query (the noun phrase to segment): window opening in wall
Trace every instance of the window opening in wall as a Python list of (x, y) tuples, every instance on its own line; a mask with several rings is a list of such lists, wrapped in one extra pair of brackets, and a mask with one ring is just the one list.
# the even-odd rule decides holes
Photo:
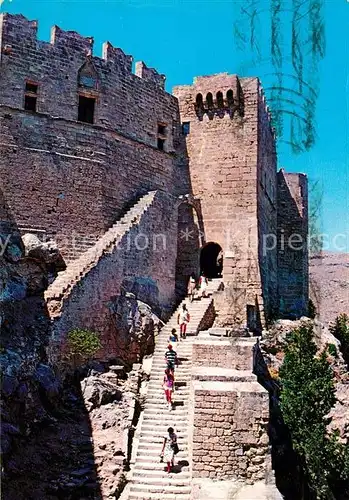
[(34, 111), (35, 113), (37, 106), (37, 98), (38, 84), (31, 82), (26, 82), (25, 87), (24, 109), (30, 111)]
[(159, 150), (164, 151), (165, 149), (165, 144), (167, 137), (167, 124), (165, 123), (163, 123), (159, 122), (157, 128), (158, 135), (157, 140), (157, 146)]
[(248, 305), (246, 306), (247, 320), (247, 326), (250, 331), (255, 332), (257, 331), (258, 319), (256, 306), (252, 305)]
[(196, 105), (198, 108), (202, 108), (203, 106), (203, 97), (201, 93), (199, 93), (198, 95), (197, 93), (196, 100)]
[(233, 91), (230, 89), (229, 89), (226, 94), (227, 98), (228, 106), (232, 107), (234, 104), (234, 98)]
[(224, 101), (223, 94), (220, 90), (219, 93), (218, 91), (216, 95), (217, 103), (217, 104), (219, 108), (223, 108), (224, 106)]
[(190, 122), (183, 122), (182, 125), (182, 131), (183, 135), (187, 136), (188, 134), (189, 136), (190, 130)]
[(88, 97), (81, 95), (79, 95), (78, 117), (78, 121), (89, 123), (94, 123), (94, 119), (95, 103), (96, 99), (92, 97)]
[(157, 145), (158, 149), (162, 151), (164, 150), (165, 143), (165, 139), (159, 138), (158, 137)]
[(166, 125), (162, 124), (158, 124), (158, 134), (163, 135), (167, 134), (166, 133)]
[(207, 104), (209, 108), (213, 108), (213, 96), (211, 92), (209, 92), (206, 97)]
[(37, 94), (38, 86), (39, 85), (30, 82), (26, 82), (26, 88), (25, 86), (26, 92)]

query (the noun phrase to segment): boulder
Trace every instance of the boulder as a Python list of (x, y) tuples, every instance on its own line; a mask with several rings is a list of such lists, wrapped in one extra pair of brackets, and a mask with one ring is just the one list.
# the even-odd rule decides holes
[(110, 382), (107, 378), (102, 375), (98, 376), (89, 376), (82, 380), (81, 384), (81, 388), (86, 407), (90, 411), (102, 405), (105, 405), (112, 402), (121, 400), (122, 396), (121, 392), (115, 383)]
[(61, 254), (55, 241), (51, 240), (43, 242), (35, 235), (30, 233), (25, 233), (22, 238), (24, 244), (25, 250), (25, 255), (28, 257), (39, 261), (45, 263), (46, 266), (49, 272), (57, 274), (60, 271), (64, 270), (66, 267), (64, 260)]

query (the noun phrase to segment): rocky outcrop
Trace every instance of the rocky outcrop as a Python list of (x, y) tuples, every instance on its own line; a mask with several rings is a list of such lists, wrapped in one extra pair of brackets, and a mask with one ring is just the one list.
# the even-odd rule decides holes
[(49, 279), (49, 283), (53, 282), (59, 272), (65, 270), (66, 265), (55, 241), (51, 240), (43, 242), (35, 235), (30, 233), (23, 234), (22, 240), (25, 248), (25, 255), (29, 258), (45, 265)]
[(48, 363), (45, 350), (48, 340), (50, 323), (43, 294), (48, 284), (48, 268), (44, 260), (30, 256), (12, 219), (4, 199), (0, 194), (0, 240), (1, 244), (0, 261), (0, 324), (2, 345), (0, 354), (1, 374), (1, 397), (2, 401), (1, 414), (2, 424), (1, 431), (2, 437), (1, 441), (2, 455), (8, 456), (17, 438), (28, 433), (34, 424), (49, 420), (51, 410), (59, 396), (60, 384), (53, 369)]
[(125, 473), (129, 459), (129, 452), (132, 436), (132, 427), (133, 421), (136, 416), (136, 399), (142, 374), (139, 365), (135, 365), (133, 370), (126, 375), (121, 366), (117, 367), (111, 366), (108, 371), (102, 373), (95, 370), (81, 382), (81, 387), (85, 405), (88, 410), (91, 424), (96, 470), (100, 488), (103, 499), (111, 499), (119, 496), (125, 484)]
[(153, 312), (150, 306), (144, 302), (137, 299), (135, 295), (127, 292), (114, 298), (109, 305), (111, 320), (108, 334), (118, 345), (119, 356), (126, 363), (140, 362), (144, 356), (153, 352), (155, 341), (155, 336), (158, 334), (160, 326), (160, 320)]
[[(49, 423), (32, 432), (22, 440), (22, 447), (12, 454), (2, 485), (3, 496), (8, 500), (26, 500), (32, 497), (36, 500), (79, 499), (111, 500), (117, 498), (124, 487), (132, 440), (132, 430), (137, 418), (137, 395), (139, 384), (143, 374), (140, 365), (135, 365), (133, 370), (127, 373), (121, 365), (108, 367), (93, 362), (93, 367), (80, 383), (72, 379), (65, 385), (59, 407)], [(11, 426), (6, 425), (8, 433), (16, 431)]]

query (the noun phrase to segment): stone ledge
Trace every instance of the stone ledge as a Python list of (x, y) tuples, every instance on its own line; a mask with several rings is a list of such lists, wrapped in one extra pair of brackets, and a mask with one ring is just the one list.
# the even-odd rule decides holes
[(248, 370), (237, 370), (218, 367), (204, 367), (194, 367), (192, 371), (192, 379), (195, 381), (201, 381), (206, 382), (210, 381), (225, 382), (257, 382), (257, 377)]
[(221, 392), (235, 392), (240, 393), (244, 392), (259, 393), (269, 394), (258, 382), (231, 382), (209, 381), (193, 381), (194, 391)]

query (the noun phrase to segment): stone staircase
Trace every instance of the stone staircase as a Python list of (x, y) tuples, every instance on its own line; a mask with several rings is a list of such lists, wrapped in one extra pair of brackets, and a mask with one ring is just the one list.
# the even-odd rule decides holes
[[(119, 242), (126, 236), (128, 232), (134, 225), (138, 224), (144, 214), (153, 203), (156, 195), (156, 191), (151, 191), (142, 197), (100, 238), (96, 244), (81, 254), (79, 258), (68, 263), (66, 270), (58, 274), (54, 282), (50, 285), (45, 294), (46, 300), (52, 313), (58, 308), (56, 302), (59, 302), (70, 294), (72, 290), (81, 280), (88, 273), (96, 266), (103, 255), (112, 251)], [(50, 307), (50, 301), (52, 306)]]
[[(187, 500), (191, 499), (191, 472), (189, 438), (190, 423), (189, 419), (190, 411), (189, 402), (191, 375), (192, 345), (196, 335), (212, 305), (211, 294), (219, 289), (222, 283), (222, 279), (216, 279), (209, 282), (208, 290), (209, 298), (195, 299), (191, 304), (187, 299), (181, 303), (168, 322), (162, 329), (157, 341), (152, 363), (152, 367), (145, 407), (134, 441), (134, 463), (132, 469), (132, 478), (128, 488), (128, 500), (153, 500), (157, 499), (170, 500), (178, 499)], [(162, 384), (165, 366), (164, 356), (168, 343), (168, 338), (172, 328), (176, 328), (178, 334), (177, 315), (183, 302), (187, 304), (191, 318), (187, 332), (187, 339), (179, 342), (176, 348), (180, 363), (175, 372), (176, 389), (173, 397), (174, 407), (172, 411), (168, 409), (165, 399)], [(167, 474), (165, 463), (160, 463), (160, 454), (162, 447), (163, 437), (167, 434), (167, 430), (172, 425), (177, 435), (180, 452), (175, 457), (175, 472)]]

